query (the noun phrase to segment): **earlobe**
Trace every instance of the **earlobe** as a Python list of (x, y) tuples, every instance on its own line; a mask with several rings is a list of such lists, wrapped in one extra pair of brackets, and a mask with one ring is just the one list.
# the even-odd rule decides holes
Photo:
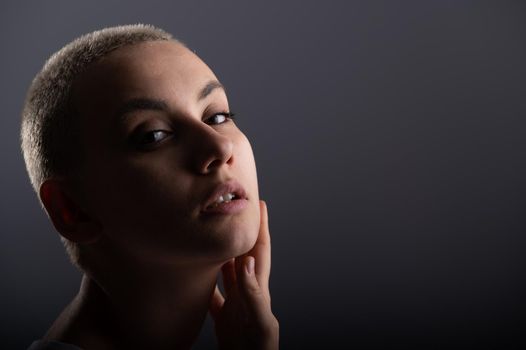
[(48, 179), (40, 186), (40, 198), (54, 226), (59, 233), (70, 241), (83, 244), (95, 243), (100, 237), (102, 229), (101, 225), (82, 210), (77, 203), (74, 202), (66, 192), (64, 184), (62, 181), (55, 179)]

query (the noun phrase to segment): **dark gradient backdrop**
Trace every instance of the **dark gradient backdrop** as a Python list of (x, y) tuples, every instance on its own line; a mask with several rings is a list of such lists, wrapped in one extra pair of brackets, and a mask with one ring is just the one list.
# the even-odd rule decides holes
[[(274, 309), (281, 322), (282, 349), (376, 348), (433, 349), (469, 348), (518, 349), (526, 326), (524, 319), (526, 283), (525, 233), (526, 61), (526, 6), (524, 1), (389, 1), (65, 1), (3, 1), (0, 6), (2, 134), (0, 274), (1, 278), (0, 325), (2, 349), (23, 349), (34, 339), (40, 337), (78, 288), (79, 274), (69, 265), (59, 240), (37, 202), (28, 181), (19, 148), (19, 112), (29, 83), (49, 55), (80, 34), (106, 26), (142, 22), (161, 26), (186, 42), (213, 68), (228, 89), (233, 110), (238, 113), (240, 125), (252, 141), (257, 160), (262, 198), (268, 200), (273, 240), (273, 264), (272, 287)], [(213, 338), (209, 322), (196, 349), (206, 349)]]

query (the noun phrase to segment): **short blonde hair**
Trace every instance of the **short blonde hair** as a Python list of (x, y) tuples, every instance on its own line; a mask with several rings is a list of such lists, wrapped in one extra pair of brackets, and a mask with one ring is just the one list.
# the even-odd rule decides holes
[[(70, 174), (81, 159), (81, 147), (76, 142), (78, 130), (75, 124), (75, 110), (70, 101), (72, 87), (75, 80), (90, 64), (120, 47), (149, 41), (172, 40), (179, 42), (168, 33), (151, 25), (135, 24), (107, 28), (86, 34), (74, 40), (55, 53), (47, 60), (42, 69), (35, 77), (31, 84), (23, 107), (21, 125), (21, 146), (26, 166), (32, 186), (38, 195), (41, 184), (47, 179)], [(79, 246), (63, 237), (61, 238), (73, 263), (80, 268), (79, 259)]]

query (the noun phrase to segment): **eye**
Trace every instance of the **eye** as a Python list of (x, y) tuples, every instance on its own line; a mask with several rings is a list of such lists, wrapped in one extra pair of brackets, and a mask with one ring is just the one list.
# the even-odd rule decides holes
[(215, 125), (222, 124), (230, 120), (234, 119), (234, 113), (227, 112), (223, 112), (221, 113), (217, 113), (208, 118), (206, 121), (207, 124)]
[(135, 143), (139, 146), (144, 146), (153, 145), (162, 141), (168, 137), (172, 134), (171, 132), (163, 130), (155, 130), (147, 132), (138, 134), (135, 138)]

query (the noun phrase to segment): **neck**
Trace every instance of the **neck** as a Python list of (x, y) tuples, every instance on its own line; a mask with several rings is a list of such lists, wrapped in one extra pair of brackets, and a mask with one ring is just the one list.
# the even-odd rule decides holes
[[(62, 341), (69, 341), (87, 349), (136, 349), (152, 348), (159, 349), (190, 349), (198, 336), (207, 314), (209, 301), (214, 290), (221, 263), (202, 266), (175, 266), (165, 267), (153, 266), (145, 267), (145, 263), (137, 264), (141, 268), (133, 268), (130, 263), (118, 264), (105, 262), (105, 274), (96, 274), (96, 280), (87, 274), (84, 275), (79, 293), (67, 310), (66, 322), (69, 326), (68, 336), (64, 336)], [(112, 266), (112, 272), (107, 270), (107, 266)]]

